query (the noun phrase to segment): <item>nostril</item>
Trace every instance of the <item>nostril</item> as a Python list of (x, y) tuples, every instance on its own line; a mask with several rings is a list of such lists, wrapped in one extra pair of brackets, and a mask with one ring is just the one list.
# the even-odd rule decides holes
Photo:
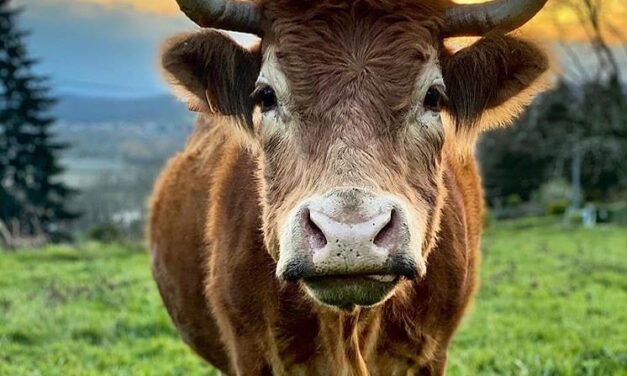
[(306, 210), (304, 214), (304, 230), (307, 237), (309, 241), (310, 246), (314, 249), (319, 249), (324, 247), (327, 243), (326, 237), (322, 231), (311, 218), (310, 211)]
[(398, 245), (399, 241), (400, 227), (398, 214), (395, 209), (392, 209), (388, 222), (387, 222), (375, 237), (373, 242), (376, 246), (387, 249), (391, 251)]

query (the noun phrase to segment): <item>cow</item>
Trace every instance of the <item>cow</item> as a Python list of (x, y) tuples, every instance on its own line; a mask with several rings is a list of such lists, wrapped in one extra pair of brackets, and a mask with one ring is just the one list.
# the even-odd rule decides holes
[[(180, 99), (198, 115), (197, 125), (184, 150), (170, 160), (157, 182), (151, 202), (148, 237), (153, 275), (164, 303), (183, 340), (200, 356), (227, 375), (445, 375), (449, 344), (477, 288), (480, 240), (484, 219), (483, 194), (473, 148), (482, 130), (509, 124), (547, 85), (550, 65), (547, 53), (538, 45), (510, 33), (530, 20), (545, 4), (546, 0), (501, 0), (463, 6), (446, 0), (266, 0), (258, 2), (219, 0), (177, 0), (183, 12), (202, 29), (170, 38), (162, 48), (161, 63), (164, 76)], [(245, 48), (218, 29), (258, 34), (260, 42)], [(447, 37), (476, 37), (469, 45), (455, 50), (444, 43)]]

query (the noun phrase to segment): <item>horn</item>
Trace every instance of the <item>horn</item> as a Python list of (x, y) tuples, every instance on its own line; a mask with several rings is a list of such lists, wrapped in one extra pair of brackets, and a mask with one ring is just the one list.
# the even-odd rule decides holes
[(262, 34), (261, 22), (262, 18), (262, 13), (258, 6), (254, 2), (248, 1), (222, 0), (177, 0), (178, 5), (184, 14), (199, 26), (209, 28), (217, 28), (231, 31), (235, 31), (249, 33), (261, 36)]
[(445, 14), (446, 20), (444, 35), (445, 37), (468, 36), (481, 36), (493, 30), (497, 30), (505, 32), (509, 32), (522, 26), (537, 14), (541, 10), (548, 0), (497, 0), (486, 3), (479, 4), (457, 5), (448, 9)]

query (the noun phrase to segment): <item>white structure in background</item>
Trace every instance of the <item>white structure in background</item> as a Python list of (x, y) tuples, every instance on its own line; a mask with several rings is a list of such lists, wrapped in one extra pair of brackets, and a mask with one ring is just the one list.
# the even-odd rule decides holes
[(117, 212), (112, 215), (112, 220), (116, 223), (124, 227), (129, 227), (133, 224), (138, 222), (142, 220), (143, 216), (141, 210), (129, 210), (127, 211), (121, 211)]

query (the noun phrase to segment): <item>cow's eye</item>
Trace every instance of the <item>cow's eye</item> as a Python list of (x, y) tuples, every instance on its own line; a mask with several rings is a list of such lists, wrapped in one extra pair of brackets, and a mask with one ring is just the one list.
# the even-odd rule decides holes
[(256, 90), (253, 94), (254, 100), (256, 104), (260, 106), (262, 112), (267, 112), (273, 110), (277, 105), (277, 99), (274, 90), (269, 86), (264, 86)]
[(432, 111), (437, 112), (441, 111), (445, 101), (445, 97), (441, 88), (437, 86), (431, 86), (428, 90), (425, 96), (423, 103), (425, 109)]

